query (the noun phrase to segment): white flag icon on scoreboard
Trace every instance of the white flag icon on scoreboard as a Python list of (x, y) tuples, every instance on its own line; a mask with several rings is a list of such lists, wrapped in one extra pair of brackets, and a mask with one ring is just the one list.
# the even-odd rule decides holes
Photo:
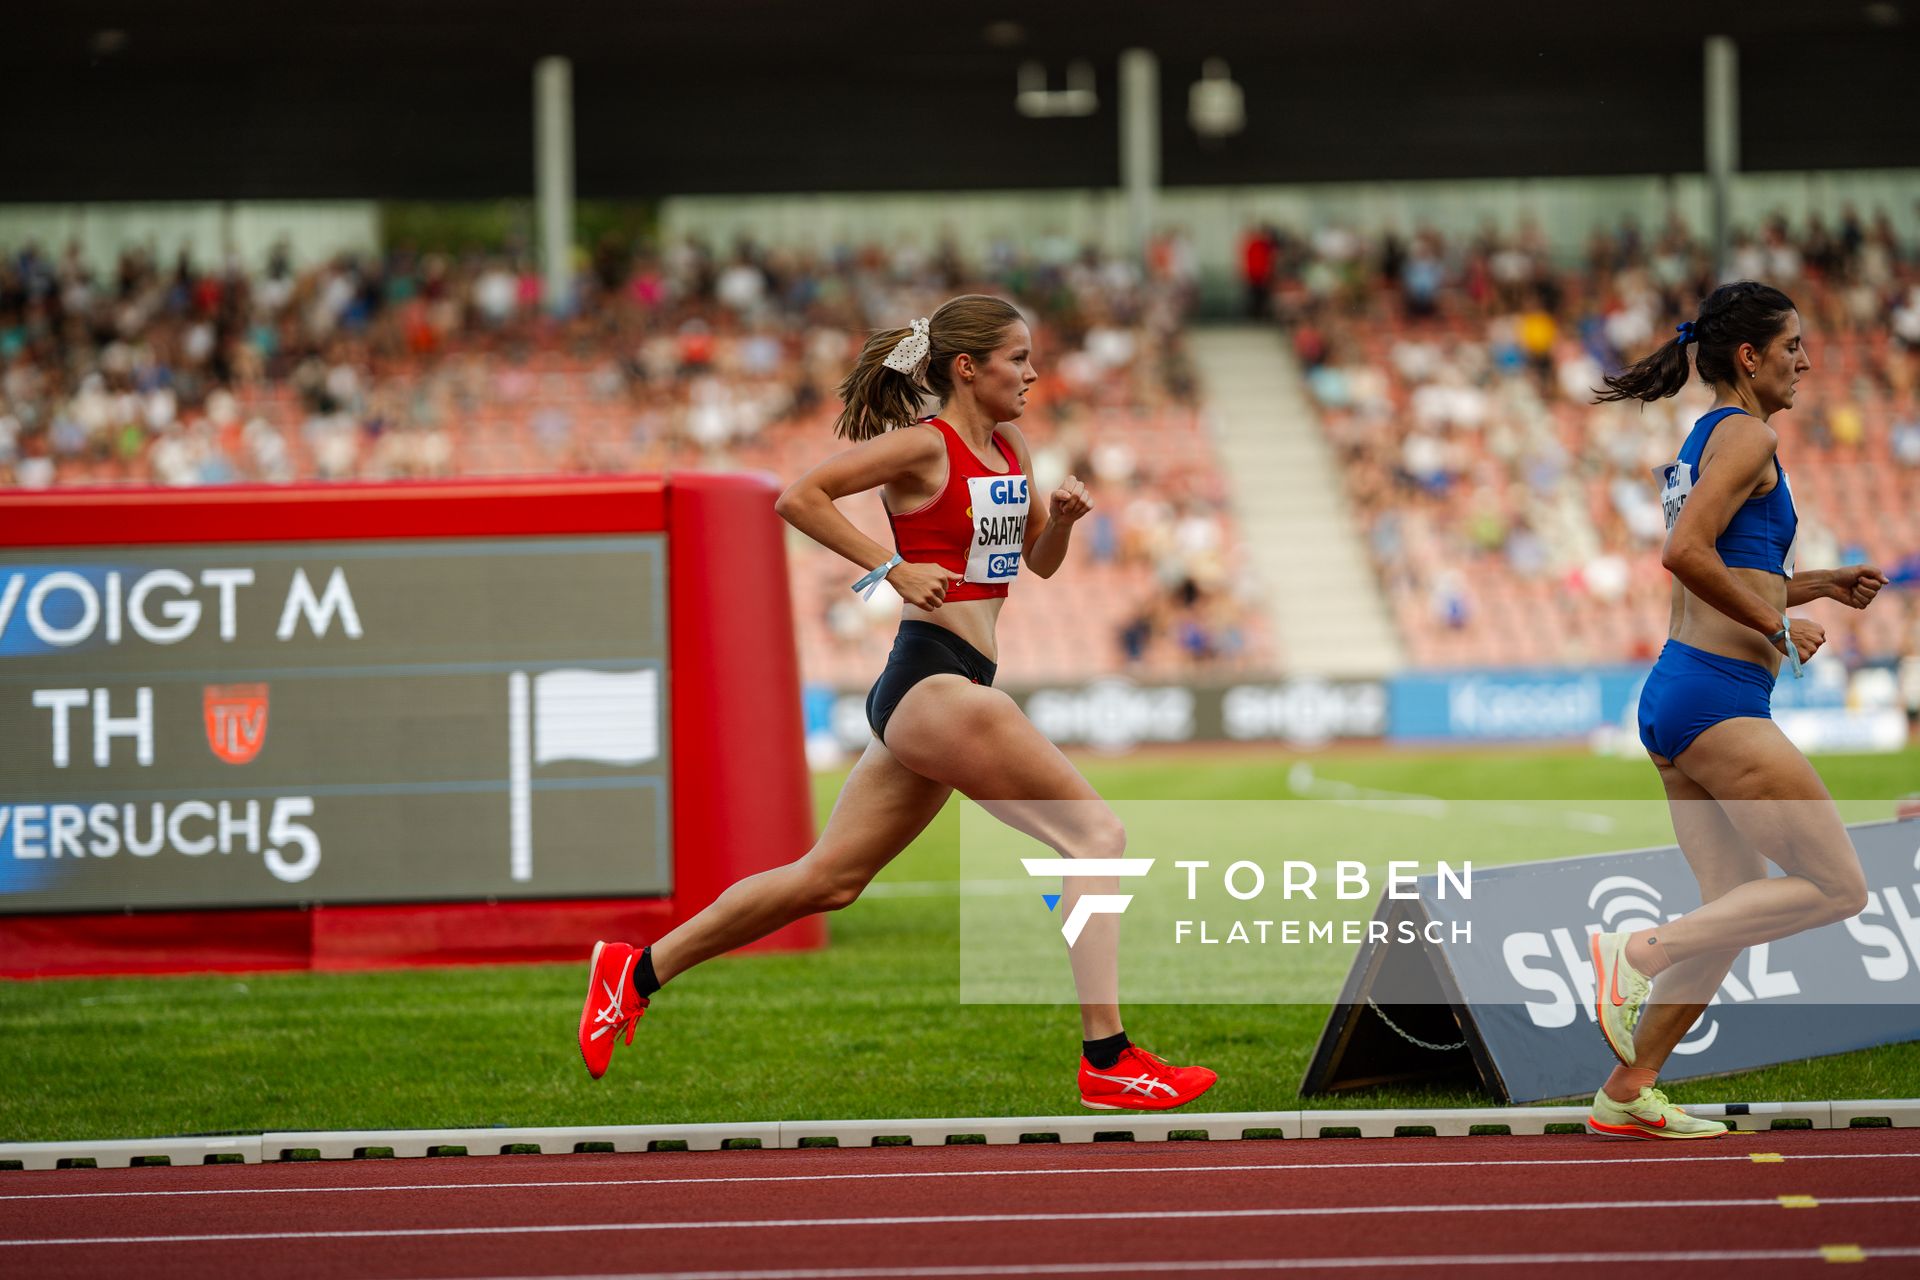
[(656, 759), (659, 754), (659, 672), (652, 668), (634, 671), (554, 670), (529, 678), (523, 671), (509, 675), (510, 825), (510, 872), (515, 881), (530, 881), (532, 869), (531, 808), (531, 766), (562, 761), (580, 761), (632, 767)]
[(560, 760), (578, 760), (621, 765), (638, 765), (658, 756), (658, 671), (651, 669), (627, 672), (555, 670), (534, 677), (534, 763), (545, 764)]

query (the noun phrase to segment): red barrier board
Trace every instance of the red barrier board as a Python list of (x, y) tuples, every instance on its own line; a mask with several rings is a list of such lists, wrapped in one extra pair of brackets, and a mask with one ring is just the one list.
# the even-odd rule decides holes
[[(92, 693), (91, 722), (84, 689), (31, 690), (36, 678), (14, 676), (4, 714), (15, 759), (32, 765), (76, 803), (20, 805), (31, 784), (8, 783), (19, 817), (0, 850), (21, 872), (0, 891), (37, 889), (48, 873), (83, 869), (90, 850), (123, 875), (243, 868), (275, 901), (208, 908), (0, 912), (0, 976), (283, 969), (581, 959), (597, 937), (651, 941), (701, 908), (737, 879), (798, 858), (813, 834), (782, 530), (766, 477), (677, 473), (666, 477), (154, 490), (75, 490), (0, 495), (0, 543), (13, 566), (0, 583), (0, 661), (58, 660), (65, 684), (120, 683)], [(131, 686), (141, 675), (90, 678), (80, 663), (121, 661), (134, 649), (166, 654), (244, 654), (249, 623), (235, 569), (204, 570), (200, 587), (160, 559), (258, 551), (262, 564), (298, 561), (302, 547), (326, 545), (373, 579), (403, 575), (424, 556), (525, 559), (518, 581), (594, 580), (596, 562), (574, 548), (620, 547), (665, 602), (666, 624), (607, 582), (608, 605), (654, 627), (660, 656), (621, 676), (565, 670), (560, 660), (425, 665), (447, 691), (519, 681), (516, 727), (514, 781), (434, 778), (416, 788), (456, 825), (484, 805), (515, 814), (513, 879), (452, 894), (470, 900), (400, 901), (411, 893), (403, 868), (371, 868), (378, 885), (354, 901), (282, 902), (301, 893), (300, 823), (280, 812), (287, 798), (246, 799), (271, 787), (227, 787), (219, 800), (153, 800), (149, 836), (174, 841), (157, 856), (136, 844), (149, 796), (194, 794), (189, 787), (130, 793), (121, 830), (60, 830), (62, 808), (114, 828), (120, 810), (79, 793), (91, 765), (154, 764), (153, 703), (174, 691)], [(662, 753), (648, 788), (612, 775), (644, 749), (578, 736), (560, 688), (542, 692), (542, 672), (598, 688), (664, 698)], [(222, 685), (220, 669), (171, 672), (177, 683), (206, 681), (207, 738), (215, 738), (214, 711), (243, 713), (259, 689), (255, 738), (212, 743), (218, 778), (242, 778), (263, 734), (269, 750), (298, 742), (301, 678), (339, 676), (308, 661), (275, 686), (271, 711), (262, 685)], [(610, 814), (657, 817), (661, 858), (660, 892), (608, 896), (577, 849)], [(313, 652), (338, 653), (339, 628), (358, 624), (351, 596), (316, 572), (287, 595), (278, 639), (310, 627)], [(477, 578), (464, 587), (503, 629), (538, 638), (540, 652), (564, 650), (563, 619), (487, 597), (501, 589)], [(529, 796), (548, 813), (572, 806), (596, 820), (526, 836)], [(817, 917), (781, 930), (760, 947), (822, 946), (825, 926)], [(450, 587), (398, 578), (426, 619)], [(262, 803), (272, 812), (268, 859), (280, 883), (258, 872)], [(402, 694), (411, 669), (399, 662), (366, 670)], [(333, 803), (320, 785), (303, 812)], [(161, 766), (180, 752), (160, 733)], [(549, 876), (573, 890), (542, 897)], [(369, 742), (364, 774), (386, 744)], [(50, 724), (57, 760), (45, 760)], [(130, 715), (136, 691), (144, 724)]]

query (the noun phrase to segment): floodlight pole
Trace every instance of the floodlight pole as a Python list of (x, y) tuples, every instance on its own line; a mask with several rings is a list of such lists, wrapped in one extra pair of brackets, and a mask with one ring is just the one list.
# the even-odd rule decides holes
[(1711, 243), (1716, 277), (1724, 278), (1730, 264), (1731, 185), (1739, 161), (1738, 76), (1737, 46), (1730, 36), (1709, 36), (1705, 43), (1705, 139)]
[(1129, 252), (1144, 253), (1153, 226), (1155, 199), (1160, 182), (1160, 105), (1156, 56), (1150, 50), (1130, 49), (1121, 53), (1119, 67), (1120, 167), (1127, 205)]
[(545, 57), (536, 62), (534, 78), (535, 144), (538, 234), (544, 283), (544, 302), (549, 314), (560, 314), (569, 306), (571, 287), (572, 233), (574, 218), (574, 155), (570, 59), (562, 57)]

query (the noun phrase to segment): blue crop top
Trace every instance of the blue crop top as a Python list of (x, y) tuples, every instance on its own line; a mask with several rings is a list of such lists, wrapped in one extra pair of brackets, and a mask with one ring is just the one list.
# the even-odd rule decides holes
[[(1758, 569), (1792, 578), (1798, 520), (1787, 477), (1776, 456), (1777, 485), (1769, 492), (1742, 503), (1714, 545), (1726, 566)], [(1682, 446), (1676, 461), (1653, 469), (1662, 487), (1661, 497), (1667, 528), (1671, 530), (1697, 480), (1699, 459), (1714, 429), (1727, 417), (1745, 411), (1734, 407), (1712, 411), (1698, 419)]]

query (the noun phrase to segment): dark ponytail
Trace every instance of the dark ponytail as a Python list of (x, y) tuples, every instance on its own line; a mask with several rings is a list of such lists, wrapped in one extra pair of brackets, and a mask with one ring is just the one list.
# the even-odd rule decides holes
[(1785, 328), (1787, 315), (1796, 309), (1791, 299), (1777, 289), (1752, 281), (1737, 281), (1720, 286), (1702, 304), (1698, 318), (1681, 326), (1677, 336), (1643, 359), (1604, 379), (1608, 391), (1596, 393), (1596, 403), (1629, 399), (1650, 401), (1675, 395), (1686, 385), (1688, 369), (1686, 346), (1689, 339), (1698, 345), (1695, 363), (1702, 381), (1710, 385), (1735, 382), (1736, 376), (1735, 356), (1740, 346), (1747, 343), (1763, 351)]
[(1675, 395), (1685, 386), (1690, 371), (1685, 347), (1697, 326), (1684, 325), (1676, 336), (1649, 355), (1613, 375), (1605, 376), (1603, 380), (1609, 391), (1596, 393), (1596, 403), (1631, 399), (1650, 401)]
[(835, 424), (836, 435), (858, 442), (877, 437), (886, 431), (918, 420), (928, 396), (943, 402), (953, 394), (952, 360), (963, 352), (983, 363), (1001, 343), (1012, 325), (1024, 319), (1018, 308), (1001, 298), (978, 294), (953, 297), (933, 312), (929, 319), (927, 359), (919, 378), (886, 366), (885, 361), (897, 344), (913, 332), (908, 328), (882, 330), (870, 335), (853, 370), (838, 388), (845, 405)]

